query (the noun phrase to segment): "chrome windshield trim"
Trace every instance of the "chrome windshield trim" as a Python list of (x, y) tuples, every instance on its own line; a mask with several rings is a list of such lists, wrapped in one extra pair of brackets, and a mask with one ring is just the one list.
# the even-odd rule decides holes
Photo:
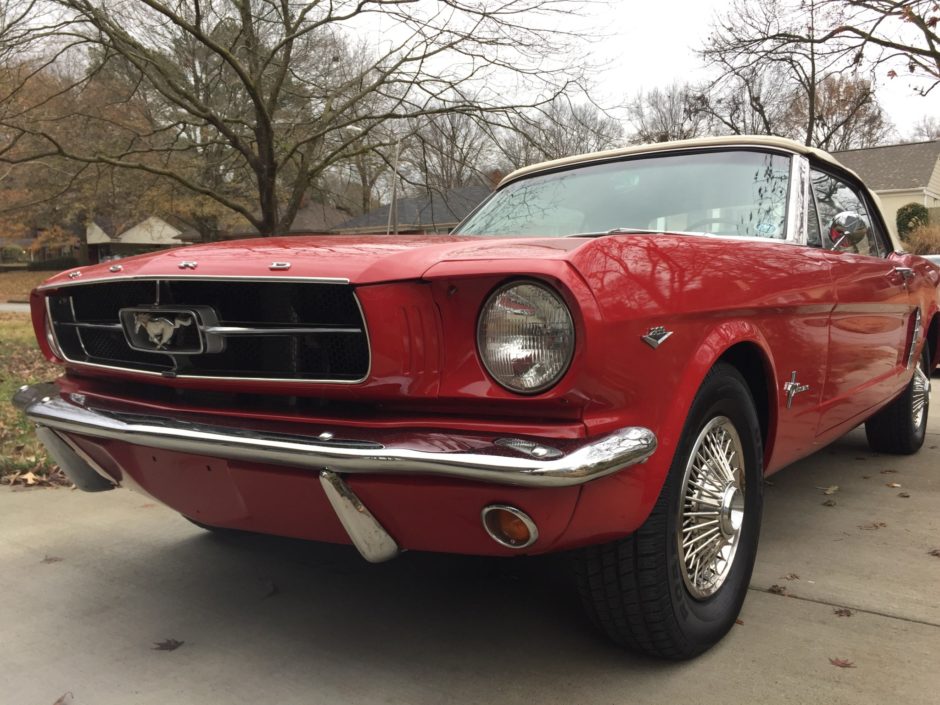
[[(400, 431), (370, 430), (368, 441), (381, 447), (358, 444), (332, 444), (313, 435), (274, 433), (185, 421), (172, 416), (140, 416), (83, 406), (61, 397), (51, 385), (37, 385), (17, 391), (13, 402), (35, 423), (65, 433), (116, 440), (140, 446), (214, 457), (303, 468), (320, 473), (325, 469), (343, 473), (434, 475), (516, 486), (555, 487), (578, 485), (611, 474), (646, 460), (656, 449), (657, 441), (652, 431), (641, 427), (627, 427), (596, 438), (563, 441), (551, 438), (550, 444), (563, 448), (560, 457), (536, 459), (494, 442), (496, 438), (476, 434), (470, 450), (423, 450), (412, 446), (433, 447), (430, 441), (441, 434), (416, 432), (409, 448)], [(455, 442), (457, 448), (468, 447)]]
[(791, 159), (791, 167), (788, 200), (787, 231), (787, 240), (805, 246), (808, 240), (807, 218), (810, 181), (810, 164), (808, 158), (803, 155), (794, 155)]

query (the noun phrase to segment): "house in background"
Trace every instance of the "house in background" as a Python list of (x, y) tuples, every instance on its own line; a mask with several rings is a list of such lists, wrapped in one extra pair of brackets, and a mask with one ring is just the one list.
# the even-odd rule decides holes
[(901, 206), (914, 202), (923, 205), (931, 211), (931, 221), (940, 220), (940, 210), (940, 140), (893, 145), (837, 152), (832, 155), (840, 162), (857, 173), (871, 190), (878, 195), (890, 229), (896, 233), (896, 214)]
[[(289, 230), (286, 234), (302, 234), (320, 235), (329, 233), (338, 225), (349, 219), (350, 214), (343, 210), (318, 202), (309, 202), (299, 209)], [(227, 240), (259, 237), (259, 231), (246, 223), (246, 227), (241, 229), (226, 230), (218, 233), (219, 239)]]
[(384, 234), (389, 230), (400, 233), (421, 234), (447, 234), (492, 192), (487, 185), (461, 187), (440, 192), (433, 192), (426, 196), (402, 198), (397, 199), (397, 220), (393, 212), (389, 229), (391, 205), (382, 206), (367, 213), (343, 222), (334, 228), (335, 233), (363, 233)]
[(105, 218), (96, 218), (86, 226), (85, 238), (88, 248), (88, 258), (92, 263), (154, 251), (158, 249), (181, 246), (198, 240), (198, 233), (182, 224), (156, 216), (152, 216), (121, 232), (115, 233), (116, 228)]

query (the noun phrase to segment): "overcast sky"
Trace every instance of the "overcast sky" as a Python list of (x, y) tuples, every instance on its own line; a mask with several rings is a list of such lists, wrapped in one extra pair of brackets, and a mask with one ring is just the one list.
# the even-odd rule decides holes
[[(600, 106), (610, 109), (624, 105), (637, 91), (667, 86), (673, 83), (705, 81), (712, 76), (695, 52), (705, 44), (717, 14), (727, 12), (731, 0), (569, 0), (578, 15), (557, 21), (559, 28), (577, 33), (583, 40), (583, 48), (589, 62), (606, 66), (595, 74), (592, 95)], [(887, 79), (888, 66), (883, 65), (876, 70), (876, 95), (898, 131), (891, 141), (904, 141), (909, 138), (913, 125), (926, 115), (940, 116), (940, 87), (927, 97), (916, 95), (909, 78)], [(365, 16), (356, 23), (356, 30), (383, 49), (402, 38), (393, 22), (376, 13)], [(625, 118), (624, 111), (611, 110), (612, 117)], [(535, 23), (546, 27), (546, 21), (540, 20)], [(430, 9), (436, 5), (426, 0)]]
[[(728, 0), (619, 0), (607, 4), (583, 5), (584, 23), (605, 29), (610, 37), (593, 45), (592, 49), (596, 56), (610, 62), (610, 68), (598, 77), (599, 97), (606, 103), (617, 103), (637, 90), (706, 78), (708, 74), (694, 51), (703, 44), (710, 32), (714, 16), (730, 7)], [(926, 114), (940, 117), (940, 87), (926, 97), (916, 96), (907, 78), (887, 79), (888, 66), (882, 66), (877, 71), (876, 95), (897, 128), (899, 140), (907, 138), (913, 124)]]

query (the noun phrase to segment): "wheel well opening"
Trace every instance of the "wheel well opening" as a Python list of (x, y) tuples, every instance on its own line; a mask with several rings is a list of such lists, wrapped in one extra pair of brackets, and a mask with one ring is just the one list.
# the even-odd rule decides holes
[(750, 343), (739, 343), (723, 353), (720, 360), (734, 366), (744, 378), (754, 401), (757, 413), (765, 456), (770, 451), (770, 394), (768, 382), (770, 378), (770, 371), (766, 364), (764, 355), (758, 346)]

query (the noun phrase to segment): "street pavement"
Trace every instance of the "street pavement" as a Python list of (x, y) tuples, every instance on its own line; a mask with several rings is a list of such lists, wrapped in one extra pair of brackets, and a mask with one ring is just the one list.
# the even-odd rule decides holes
[[(522, 704), (716, 703), (937, 704), (940, 700), (940, 558), (928, 553), (940, 547), (940, 400), (936, 391), (926, 447), (914, 457), (877, 456), (869, 451), (860, 428), (814, 456), (771, 477), (765, 492), (765, 520), (753, 583), (738, 624), (720, 645), (690, 663), (665, 663), (621, 651), (595, 634), (582, 616), (561, 557), (497, 560), (410, 553), (384, 565), (368, 565), (350, 548), (252, 536), (221, 538), (204, 532), (145, 497), (123, 490), (94, 495), (68, 490), (0, 490), (0, 705), (51, 705), (68, 692), (72, 705), (405, 704), (409, 705)], [(154, 648), (168, 640), (183, 642), (172, 651)]]

